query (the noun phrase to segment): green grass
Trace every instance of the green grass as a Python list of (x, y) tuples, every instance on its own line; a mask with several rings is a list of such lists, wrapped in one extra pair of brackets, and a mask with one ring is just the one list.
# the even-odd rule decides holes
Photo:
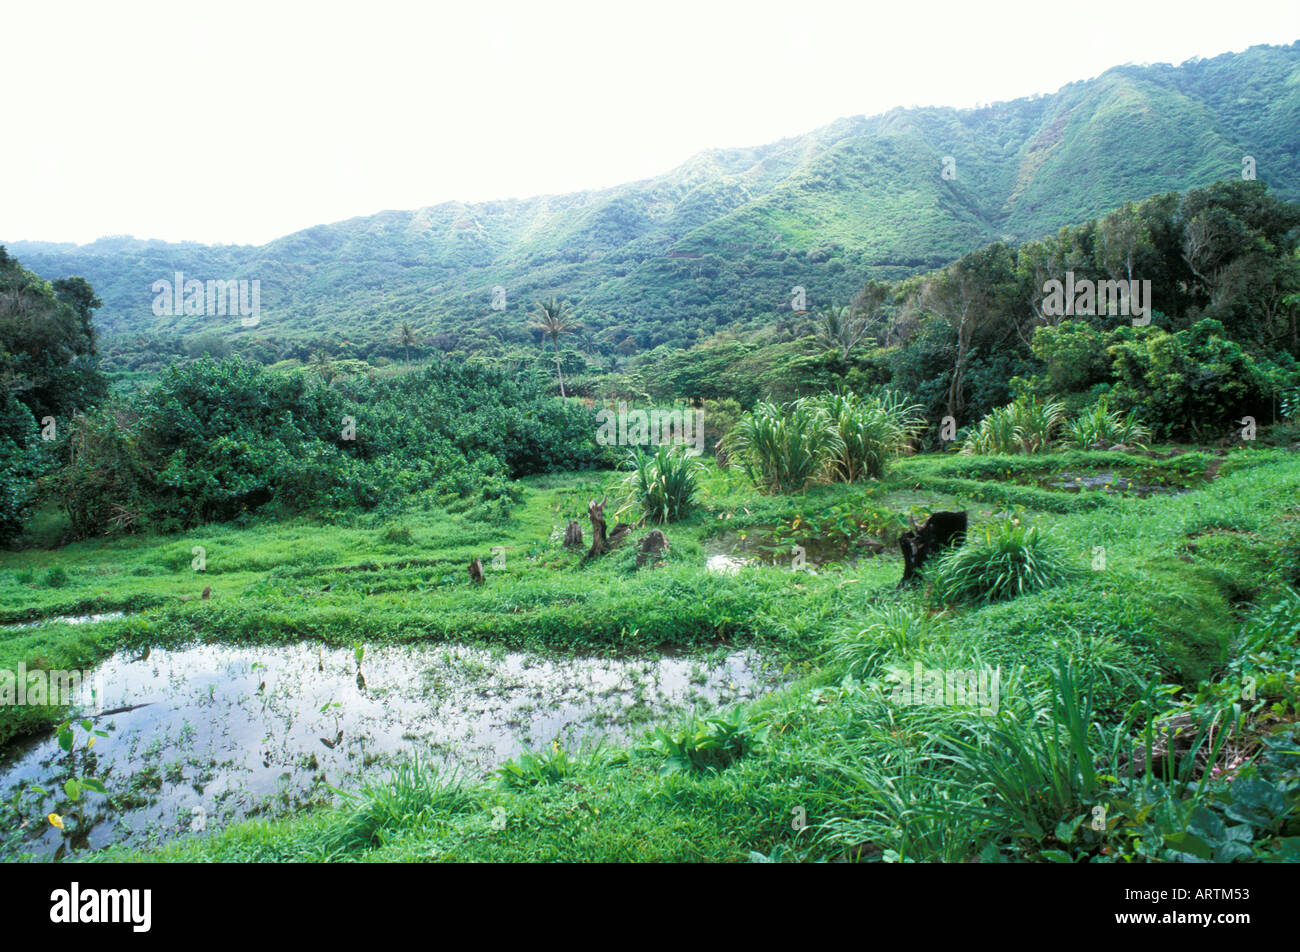
[(1066, 581), (1076, 572), (1064, 543), (1015, 516), (977, 526), (968, 533), (965, 543), (942, 555), (933, 567), (927, 566), (926, 576), (938, 601), (942, 604), (981, 603), (1007, 600)]
[[(450, 777), (416, 764), (377, 773), (331, 809), (240, 824), (142, 853), (113, 848), (89, 858), (141, 860), (741, 861), (762, 857), (891, 859), (1054, 858), (1079, 847), (1079, 834), (1055, 828), (1099, 798), (1119, 796), (1101, 761), (1133, 705), (1165, 681), (1198, 692), (1234, 663), (1229, 643), (1253, 604), (1300, 578), (1300, 460), (1281, 452), (1239, 451), (1226, 459), (1218, 478), (1181, 495), (1140, 498), (1055, 492), (1011, 481), (1076, 467), (1080, 456), (1111, 467), (1126, 454), (1058, 453), (1003, 458), (936, 455), (894, 461), (879, 481), (818, 487), (790, 496), (761, 496), (741, 473), (705, 466), (690, 515), (665, 527), (673, 545), (662, 568), (636, 570), (632, 545), (589, 563), (563, 548), (558, 533), (569, 519), (584, 520), (587, 499), (618, 488), (619, 473), (556, 475), (523, 480), (524, 498), (506, 523), (487, 525), (420, 504), (393, 520), (285, 521), (214, 527), (176, 537), (135, 537), (0, 554), (0, 616), (7, 621), (118, 609), (133, 612), (126, 619), (79, 627), (60, 625), (0, 632), (0, 665), (87, 666), (123, 645), (216, 640), (256, 643), (316, 640), (341, 646), (431, 640), (527, 648), (547, 653), (609, 654), (753, 644), (789, 665), (790, 686), (714, 719), (650, 724), (644, 739), (621, 749), (533, 751), (496, 778)], [(895, 590), (902, 564), (896, 552), (800, 574), (783, 565), (747, 567), (734, 575), (706, 574), (702, 565), (721, 533), (795, 524), (851, 533), (849, 515), (865, 522), (943, 508), (969, 508), (974, 529), (1001, 524), (1010, 495), (1021, 501), (1017, 517), (1052, 533), (1070, 573), (997, 602), (961, 601), (937, 617), (919, 593)], [(1003, 675), (1001, 719), (987, 722), (968, 710), (891, 702), (885, 673), (919, 662), (929, 668), (997, 668)], [(0, 710), (0, 738), (49, 727), (62, 712)], [(1139, 461), (1178, 479), (1203, 476), (1210, 456)], [(1040, 787), (1052, 796), (1014, 812), (1013, 791)], [(485, 585), (472, 587), (464, 566), (476, 554), (488, 569)], [(1018, 730), (1019, 760), (989, 755)], [(206, 572), (189, 568), (196, 544), (206, 547)], [(505, 568), (491, 568), (492, 547), (505, 547)], [(59, 587), (43, 584), (54, 567), (67, 575)], [(1274, 675), (1270, 690), (1294, 690)]]

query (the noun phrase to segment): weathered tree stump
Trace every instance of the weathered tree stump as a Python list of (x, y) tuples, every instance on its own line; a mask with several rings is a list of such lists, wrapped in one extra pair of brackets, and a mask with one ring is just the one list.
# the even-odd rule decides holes
[(669, 551), (669, 542), (665, 534), (660, 529), (654, 529), (644, 538), (640, 544), (636, 562), (638, 569), (653, 557), (656, 561), (661, 556)]
[(564, 545), (567, 547), (581, 547), (583, 543), (583, 534), (581, 525), (576, 521), (570, 521), (567, 526), (564, 537)]
[(584, 559), (589, 559), (606, 553), (623, 541), (632, 526), (619, 522), (607, 536), (606, 522), (604, 516), (604, 509), (607, 499), (607, 495), (598, 504), (594, 499), (589, 502), (588, 512), (592, 527), (593, 541)]
[(603, 513), (606, 497), (599, 503), (594, 500), (589, 501), (588, 512), (592, 527), (593, 540), (586, 557), (591, 558), (603, 554), (606, 550), (606, 525)]
[(965, 540), (968, 524), (967, 511), (947, 512), (933, 512), (922, 527), (918, 527), (914, 518), (909, 516), (911, 531), (901, 534), (899, 541), (905, 568), (903, 578), (898, 585), (904, 586), (913, 579), (926, 561), (949, 547), (962, 544)]
[(484, 582), (483, 570), (480, 558), (476, 557), (469, 563), (468, 571), (472, 584), (478, 585)]

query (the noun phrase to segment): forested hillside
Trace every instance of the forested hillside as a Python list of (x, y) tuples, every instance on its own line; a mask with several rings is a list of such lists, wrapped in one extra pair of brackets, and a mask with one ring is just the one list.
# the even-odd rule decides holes
[[(9, 250), (47, 279), (81, 274), (105, 301), (95, 321), (129, 350), (133, 336), (219, 333), (266, 362), (320, 345), (336, 356), (369, 356), (399, 322), (410, 322), (435, 346), (450, 350), (481, 337), (519, 343), (534, 340), (522, 318), (539, 296), (568, 298), (607, 352), (628, 355), (662, 344), (689, 345), (737, 323), (763, 323), (790, 306), (794, 287), (804, 287), (809, 309), (849, 300), (866, 279), (896, 279), (938, 267), (991, 242), (1032, 240), (1145, 196), (1242, 177), (1244, 158), (1280, 198), (1300, 199), (1300, 42), (1168, 66), (1122, 66), (1042, 96), (966, 110), (943, 108), (897, 109), (880, 116), (844, 119), (800, 137), (759, 147), (706, 152), (658, 178), (599, 191), (470, 205), (451, 203), (314, 227), (259, 247), (195, 245), (109, 237), (84, 246), (9, 241)], [(188, 278), (260, 280), (263, 312), (256, 327), (213, 317), (154, 315), (152, 284), (179, 271)], [(493, 309), (493, 286), (505, 289), (504, 309)]]

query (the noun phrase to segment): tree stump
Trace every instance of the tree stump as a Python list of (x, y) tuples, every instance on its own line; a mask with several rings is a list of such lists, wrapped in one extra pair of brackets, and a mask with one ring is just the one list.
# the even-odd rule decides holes
[(621, 542), (632, 527), (623, 523), (618, 523), (612, 532), (607, 535), (606, 522), (604, 516), (604, 509), (607, 499), (607, 495), (598, 503), (594, 500), (590, 501), (588, 506), (589, 518), (592, 524), (593, 541), (584, 559), (589, 559), (604, 554)]
[(577, 521), (570, 521), (567, 526), (564, 537), (564, 545), (568, 547), (580, 548), (583, 543), (583, 534), (581, 526)]
[(967, 511), (953, 512), (932, 512), (922, 527), (917, 527), (914, 517), (909, 516), (910, 531), (903, 533), (898, 540), (905, 566), (903, 578), (899, 583), (900, 587), (911, 581), (930, 557), (939, 555), (944, 549), (964, 543), (968, 527), (968, 515)]
[(669, 551), (669, 542), (665, 534), (660, 529), (654, 529), (644, 538), (640, 544), (636, 562), (638, 569), (653, 557), (656, 561), (661, 556)]
[(594, 499), (589, 501), (588, 512), (592, 527), (592, 544), (586, 557), (591, 558), (603, 554), (606, 550), (606, 525), (603, 513), (606, 497), (598, 504)]
[(468, 570), (472, 584), (478, 585), (484, 583), (484, 578), (481, 560), (476, 556), (469, 564)]

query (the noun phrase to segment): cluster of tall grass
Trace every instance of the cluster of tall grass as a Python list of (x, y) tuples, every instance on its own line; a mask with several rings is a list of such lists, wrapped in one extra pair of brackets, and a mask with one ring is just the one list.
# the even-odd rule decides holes
[(899, 602), (891, 602), (870, 609), (862, 628), (844, 630), (833, 637), (826, 656), (831, 666), (851, 677), (862, 680), (875, 676), (887, 659), (907, 658), (915, 654), (944, 629), (939, 618), (918, 607)]
[(653, 454), (644, 452), (638, 447), (629, 455), (628, 464), (631, 470), (625, 481), (631, 499), (641, 507), (647, 521), (660, 524), (677, 521), (688, 515), (693, 507), (702, 465), (698, 459), (689, 455), (684, 447), (665, 445), (658, 447)]
[[(1208, 810), (1208, 765), (1221, 761), (1233, 725), (1218, 711), (1202, 710), (1189, 729), (1187, 753), (1176, 761), (1160, 757), (1162, 692), (1152, 687), (1118, 722), (1107, 722), (1095, 709), (1092, 678), (1081, 675), (1073, 658), (1057, 658), (1043, 682), (1030, 682), (1015, 670), (1001, 692), (1003, 703), (992, 716), (941, 707), (893, 709), (881, 693), (863, 689), (846, 699), (855, 719), (816, 766), (838, 779), (826, 796), (825, 818), (815, 830), (815, 840), (844, 849), (871, 842), (883, 847), (886, 861), (995, 862), (1009, 858), (1059, 862), (1249, 858), (1251, 834), (1238, 842)], [(901, 731), (914, 740), (915, 748), (890, 742)]]
[(323, 838), (322, 847), (326, 855), (341, 855), (359, 849), (371, 848), (382, 843), (387, 836), (410, 828), (433, 826), (471, 808), (474, 801), (472, 786), (463, 783), (458, 775), (417, 759), (397, 763), (388, 778), (367, 780), (357, 791), (338, 790), (340, 822), (329, 830)]
[(966, 454), (1030, 454), (1044, 452), (1051, 448), (1055, 435), (1065, 418), (1065, 408), (1062, 403), (1030, 397), (991, 411), (966, 435), (961, 451)]
[(1150, 430), (1138, 420), (1136, 410), (1132, 409), (1123, 414), (1109, 408), (1108, 401), (1103, 397), (1064, 425), (1061, 445), (1068, 448), (1085, 450), (1097, 445), (1107, 447), (1118, 444), (1145, 448), (1152, 435)]
[(1056, 831), (1059, 822), (1080, 814), (1096, 800), (1103, 784), (1098, 765), (1108, 753), (1112, 765), (1117, 758), (1122, 732), (1104, 729), (1094, 717), (1091, 684), (1080, 683), (1070, 662), (1060, 661), (1050, 672), (1048, 688), (1031, 701), (1013, 697), (999, 709), (998, 716), (972, 736), (945, 738), (943, 745), (956, 782), (966, 789), (986, 794), (968, 808), (974, 819), (986, 828), (1026, 836), (1039, 843)]
[(1062, 544), (1036, 526), (1027, 525), (1017, 516), (974, 527), (968, 534), (965, 544), (944, 554), (928, 575), (934, 597), (942, 604), (986, 603), (1006, 600), (1068, 580), (1076, 573), (1068, 553)]
[(1032, 397), (1024, 397), (1006, 406), (994, 409), (984, 416), (977, 425), (969, 429), (962, 443), (961, 452), (967, 455), (1007, 455), (1044, 453), (1055, 447), (1086, 450), (1098, 444), (1109, 446), (1117, 444), (1145, 447), (1152, 433), (1138, 418), (1135, 409), (1123, 414), (1110, 408), (1104, 397), (1072, 419), (1068, 419), (1064, 403)]
[(732, 458), (738, 460), (759, 488), (766, 492), (798, 492), (816, 483), (851, 482), (882, 476), (887, 461), (903, 453), (909, 441), (924, 425), (917, 405), (908, 404), (900, 395), (889, 392), (864, 397), (848, 391), (805, 397), (786, 405), (761, 402), (740, 420), (728, 436), (727, 447)]

